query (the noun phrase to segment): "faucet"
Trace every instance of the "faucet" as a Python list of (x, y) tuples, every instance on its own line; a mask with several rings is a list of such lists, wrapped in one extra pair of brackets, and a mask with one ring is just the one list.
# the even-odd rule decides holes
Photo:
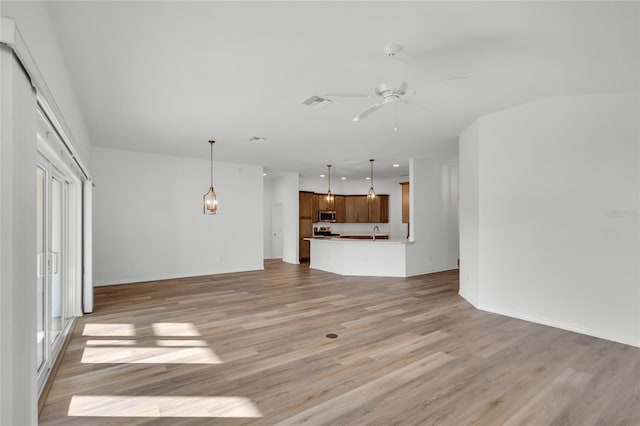
[(376, 231), (378, 231), (379, 233), (380, 229), (379, 226), (375, 225), (373, 228), (373, 233), (372, 238), (375, 242), (376, 236)]

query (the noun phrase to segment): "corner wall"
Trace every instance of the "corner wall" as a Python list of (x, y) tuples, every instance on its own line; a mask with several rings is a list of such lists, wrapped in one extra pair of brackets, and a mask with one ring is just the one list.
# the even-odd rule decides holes
[(410, 238), (413, 242), (406, 245), (406, 276), (411, 276), (453, 269), (457, 269), (458, 249), (458, 164), (441, 160), (423, 159), (410, 159)]
[(100, 148), (94, 148), (94, 174), (97, 182), (94, 191), (94, 285), (103, 285), (263, 269), (263, 186), (262, 167), (215, 161), (214, 183), (219, 202), (218, 212), (215, 216), (203, 215), (201, 198), (209, 187), (209, 161)]
[[(472, 199), (461, 200), (461, 253), (473, 254), (473, 231), (476, 221), (478, 231), (478, 260), (477, 283), (469, 282), (469, 286), (476, 287), (478, 308), (633, 345), (640, 346), (640, 266), (638, 262), (640, 241), (640, 191), (639, 132), (640, 98), (637, 93), (626, 94), (578, 96), (550, 98), (480, 118), (477, 123), (477, 158), (473, 158), (473, 128), (463, 134), (460, 147), (462, 175), (473, 175), (474, 166), (478, 171), (477, 181), (462, 179), (462, 195), (474, 192), (472, 185), (478, 184), (477, 214)], [(472, 289), (464, 289), (471, 300)], [(463, 271), (468, 259), (462, 258)]]

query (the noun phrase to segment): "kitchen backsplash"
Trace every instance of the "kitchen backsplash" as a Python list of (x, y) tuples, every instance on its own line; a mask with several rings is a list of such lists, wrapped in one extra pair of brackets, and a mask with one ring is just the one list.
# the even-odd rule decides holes
[(371, 233), (374, 226), (378, 226), (380, 230), (375, 232), (386, 233), (390, 233), (390, 227), (388, 223), (332, 223), (320, 222), (318, 223), (314, 223), (313, 226), (326, 226), (331, 227), (332, 232), (337, 234), (344, 233)]

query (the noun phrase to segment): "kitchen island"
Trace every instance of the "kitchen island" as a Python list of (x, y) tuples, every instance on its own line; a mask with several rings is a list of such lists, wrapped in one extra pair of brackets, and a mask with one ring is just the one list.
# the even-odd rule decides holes
[(412, 243), (405, 239), (375, 239), (329, 238), (308, 238), (311, 252), (309, 267), (342, 275), (367, 276), (406, 277), (406, 245)]

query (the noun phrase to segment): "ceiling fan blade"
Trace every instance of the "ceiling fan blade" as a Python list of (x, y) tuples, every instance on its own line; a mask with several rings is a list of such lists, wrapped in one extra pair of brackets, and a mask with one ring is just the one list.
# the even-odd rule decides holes
[(359, 93), (330, 93), (325, 95), (325, 96), (330, 97), (342, 97), (361, 98), (371, 98), (375, 95), (371, 94)]
[(469, 78), (466, 76), (453, 76), (455, 77), (450, 77), (438, 80), (438, 82), (452, 81), (455, 80), (466, 80)]
[(363, 111), (355, 117), (354, 116), (353, 121), (359, 121), (364, 118), (368, 116), (383, 106), (385, 104), (382, 102), (373, 105)]
[(422, 104), (413, 100), (409, 100), (405, 99), (400, 102), (403, 103), (404, 103), (422, 108), (423, 109), (426, 111), (430, 111), (432, 110)]

